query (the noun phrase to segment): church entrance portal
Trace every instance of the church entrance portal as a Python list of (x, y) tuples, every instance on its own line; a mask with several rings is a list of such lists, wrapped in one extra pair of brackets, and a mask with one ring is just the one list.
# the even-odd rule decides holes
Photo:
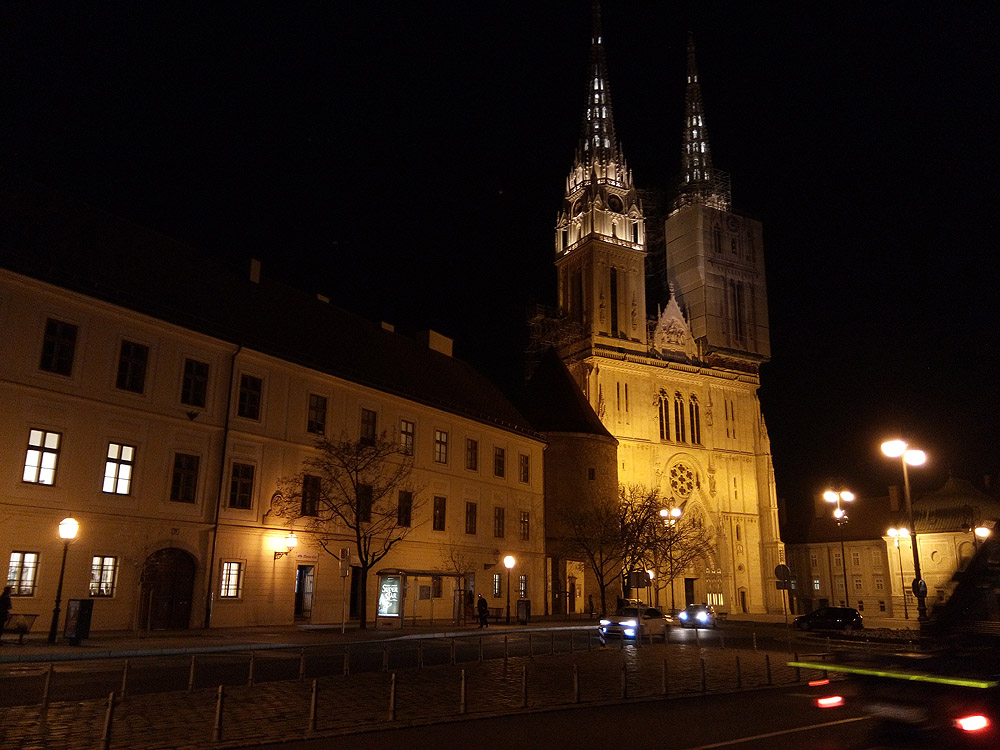
[(165, 548), (152, 553), (145, 562), (141, 576), (141, 598), (140, 627), (147, 630), (185, 629), (189, 627), (196, 565), (194, 558), (185, 551), (174, 548)]

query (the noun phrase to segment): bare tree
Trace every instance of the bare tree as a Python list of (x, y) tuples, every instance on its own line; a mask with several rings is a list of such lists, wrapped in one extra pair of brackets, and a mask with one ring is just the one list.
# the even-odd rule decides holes
[(294, 476), (279, 481), (279, 494), (272, 503), (272, 511), (281, 517), (304, 522), (314, 542), (328, 554), (339, 560), (341, 547), (347, 541), (353, 541), (361, 571), (360, 602), (360, 629), (367, 628), (367, 579), (369, 571), (409, 534), (420, 506), (412, 480), (413, 458), (402, 451), (398, 442), (384, 434), (374, 439), (349, 440), (345, 435), (338, 440), (319, 438), (315, 441), (316, 452), (303, 460), (303, 470)]
[(698, 563), (713, 558), (715, 551), (715, 540), (705, 525), (701, 513), (684, 513), (678, 518), (669, 518), (657, 526), (655, 535), (650, 541), (650, 552), (656, 565), (661, 571), (660, 583), (670, 587), (672, 599), (671, 608), (677, 608), (673, 599), (673, 581)]
[(619, 579), (622, 566), (622, 544), (621, 523), (617, 497), (607, 496), (588, 504), (575, 506), (566, 515), (565, 519), (569, 533), (565, 540), (567, 553), (581, 556), (594, 575), (600, 592), (600, 612), (609, 612), (607, 605), (607, 592), (610, 586)]

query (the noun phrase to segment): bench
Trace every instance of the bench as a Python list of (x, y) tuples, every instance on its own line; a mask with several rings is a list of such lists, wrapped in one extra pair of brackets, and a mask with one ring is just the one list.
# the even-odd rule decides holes
[(23, 639), (30, 631), (38, 615), (17, 613), (8, 615), (7, 620), (3, 628), (3, 633), (17, 633), (19, 637), (18, 643), (23, 646)]
[(488, 607), (488, 618), (492, 620), (497, 625), (503, 615), (504, 609), (501, 607)]

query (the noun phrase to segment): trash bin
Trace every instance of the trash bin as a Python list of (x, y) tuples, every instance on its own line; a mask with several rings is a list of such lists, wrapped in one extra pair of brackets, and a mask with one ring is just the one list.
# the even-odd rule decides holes
[(83, 639), (89, 638), (93, 609), (93, 599), (70, 599), (67, 603), (67, 609), (64, 636), (73, 645), (79, 645)]
[(531, 603), (529, 599), (519, 599), (517, 602), (517, 619), (519, 624), (527, 624), (530, 620), (530, 615)]

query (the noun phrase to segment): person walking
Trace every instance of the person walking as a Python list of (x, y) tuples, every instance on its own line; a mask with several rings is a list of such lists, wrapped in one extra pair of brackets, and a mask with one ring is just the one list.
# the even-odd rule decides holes
[(11, 595), (12, 591), (12, 586), (8, 585), (4, 587), (3, 592), (0, 596), (0, 645), (2, 645), (2, 634), (7, 622), (12, 605)]
[(489, 611), (487, 602), (484, 597), (480, 594), (477, 601), (477, 608), (479, 619), (479, 628), (488, 628), (488, 617)]

